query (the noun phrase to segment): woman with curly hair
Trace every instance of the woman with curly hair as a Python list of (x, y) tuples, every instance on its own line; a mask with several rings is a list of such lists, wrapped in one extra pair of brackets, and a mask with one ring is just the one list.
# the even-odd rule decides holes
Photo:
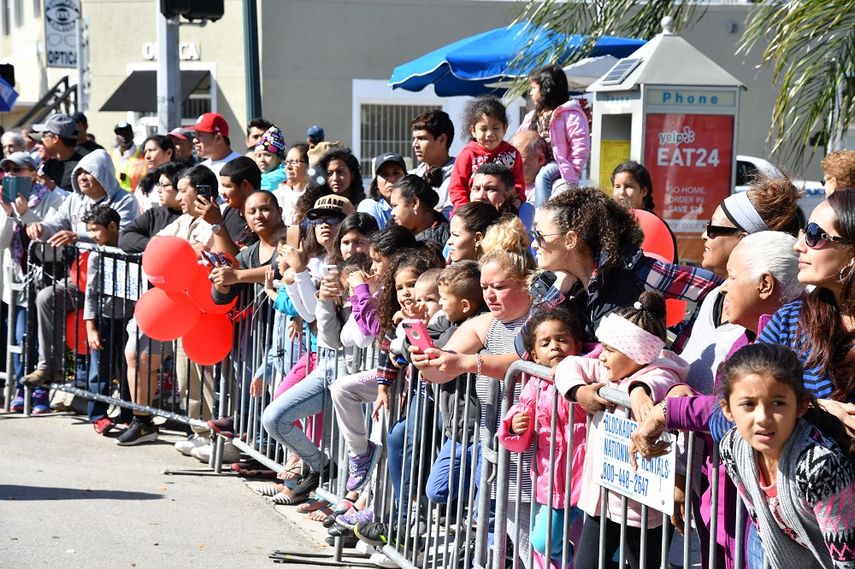
[[(558, 277), (549, 295), (553, 299), (571, 291), (585, 309), (587, 338), (594, 342), (594, 331), (602, 318), (616, 309), (632, 305), (645, 290), (657, 290), (666, 297), (701, 302), (708, 293), (722, 282), (721, 278), (706, 270), (662, 262), (645, 256), (640, 248), (643, 235), (631, 211), (596, 188), (585, 187), (572, 189), (548, 200), (537, 213), (532, 234), (539, 268), (553, 272)], [(684, 326), (674, 343), (675, 351), (679, 351), (690, 331), (691, 326)]]

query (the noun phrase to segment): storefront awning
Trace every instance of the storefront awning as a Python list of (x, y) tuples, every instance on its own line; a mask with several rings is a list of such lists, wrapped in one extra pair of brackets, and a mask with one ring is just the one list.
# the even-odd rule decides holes
[[(156, 71), (151, 70), (133, 71), (116, 90), (100, 109), (100, 111), (116, 111), (157, 112), (157, 82)], [(203, 70), (187, 70), (181, 72), (181, 102), (186, 101), (189, 96), (209, 75), (209, 71)]]

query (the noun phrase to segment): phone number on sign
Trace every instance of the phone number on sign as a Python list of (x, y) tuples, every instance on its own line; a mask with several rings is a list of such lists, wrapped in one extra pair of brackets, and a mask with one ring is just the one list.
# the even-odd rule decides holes
[(601, 480), (611, 484), (615, 484), (626, 491), (632, 491), (638, 495), (647, 496), (649, 479), (623, 468), (618, 467), (616, 468), (614, 464), (604, 463), (601, 476)]

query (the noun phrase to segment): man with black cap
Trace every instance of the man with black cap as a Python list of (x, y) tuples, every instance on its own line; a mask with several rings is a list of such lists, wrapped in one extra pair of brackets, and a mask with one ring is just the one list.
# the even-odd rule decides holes
[(76, 112), (71, 116), (78, 128), (78, 134), (77, 141), (80, 152), (84, 155), (94, 150), (104, 148), (94, 141), (89, 139), (88, 134), (88, 120), (84, 113), (80, 112)]
[(135, 146), (133, 129), (131, 125), (125, 122), (120, 122), (114, 127), (115, 139), (115, 146), (110, 153), (120, 186), (126, 191), (133, 192), (147, 172), (148, 168), (140, 149)]
[(78, 128), (71, 116), (61, 114), (54, 114), (44, 123), (34, 124), (32, 128), (33, 133), (40, 136), (45, 152), (46, 159), (36, 176), (36, 180), (53, 190), (57, 186), (67, 191), (72, 191), (72, 172), (83, 155), (77, 148)]

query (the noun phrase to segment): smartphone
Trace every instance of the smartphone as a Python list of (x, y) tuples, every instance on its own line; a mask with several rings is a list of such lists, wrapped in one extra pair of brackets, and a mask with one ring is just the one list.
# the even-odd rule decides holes
[(335, 264), (325, 264), (321, 266), (321, 279), (325, 278), (329, 274), (332, 272), (338, 273), (338, 266)]
[(18, 195), (22, 195), (24, 199), (28, 199), (31, 193), (33, 182), (31, 178), (23, 176), (5, 176), (2, 181), (3, 201), (7, 203), (13, 203)]
[(214, 190), (211, 185), (205, 184), (200, 184), (195, 187), (198, 196), (202, 196), (210, 199), (214, 199), (215, 195)]
[(417, 347), (423, 352), (427, 349), (436, 347), (428, 332), (426, 325), (422, 320), (414, 319), (406, 319), (401, 323), (407, 337), (412, 345)]
[(529, 289), (529, 293), (532, 299), (536, 303), (542, 303), (550, 290), (556, 279), (555, 275), (547, 271), (544, 271), (532, 280)]

